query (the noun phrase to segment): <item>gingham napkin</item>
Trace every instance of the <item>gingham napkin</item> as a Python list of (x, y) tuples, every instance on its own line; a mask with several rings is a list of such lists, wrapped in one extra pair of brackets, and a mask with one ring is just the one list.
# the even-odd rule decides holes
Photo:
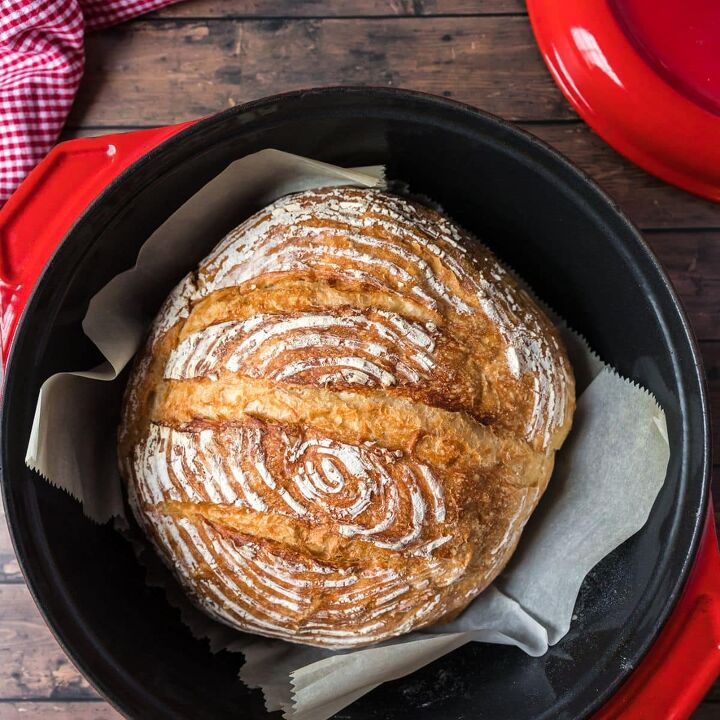
[(84, 31), (104, 28), (132, 17), (172, 3), (179, 0), (0, 0), (0, 207), (5, 202), (20, 182), (56, 141), (74, 99), (84, 68)]

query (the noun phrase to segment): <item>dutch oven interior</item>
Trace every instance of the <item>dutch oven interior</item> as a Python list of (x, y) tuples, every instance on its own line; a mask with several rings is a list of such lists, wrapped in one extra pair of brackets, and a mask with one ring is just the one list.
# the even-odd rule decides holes
[[(633, 229), (585, 178), (539, 143), (494, 119), (441, 100), (389, 91), (357, 89), (291, 94), (234, 109), (204, 121), (158, 148), (113, 184), (77, 223), (49, 265), (21, 323), (7, 375), (2, 432), (2, 470), (9, 522), (28, 581), (54, 630), (91, 681), (129, 716), (145, 718), (263, 718), (265, 713), (260, 692), (247, 690), (236, 678), (241, 657), (223, 652), (213, 656), (204, 642), (193, 640), (159, 590), (147, 588), (130, 546), (108, 526), (100, 527), (84, 518), (79, 504), (26, 469), (23, 460), (39, 386), (52, 372), (96, 365), (99, 355), (83, 335), (80, 324), (90, 297), (114, 275), (132, 265), (142, 241), (178, 206), (230, 161), (270, 146), (343, 165), (387, 164), (389, 176), (407, 181), (411, 190), (439, 201), (450, 215), (483, 239), (528, 280), (540, 296), (583, 333), (602, 358), (653, 392), (666, 411), (672, 455), (667, 480), (646, 527), (595, 568), (583, 583), (571, 632), (542, 658), (531, 658), (514, 648), (471, 643), (406, 678), (384, 684), (339, 714), (339, 718), (505, 718), (581, 718), (607, 698), (646, 650), (672, 606), (691, 559), (702, 515), (706, 445), (701, 381), (687, 328), (665, 279)], [(118, 403), (107, 409), (108, 433), (118, 417)], [(158, 288), (158, 305), (170, 288)], [(214, 228), (218, 241), (225, 228)]]

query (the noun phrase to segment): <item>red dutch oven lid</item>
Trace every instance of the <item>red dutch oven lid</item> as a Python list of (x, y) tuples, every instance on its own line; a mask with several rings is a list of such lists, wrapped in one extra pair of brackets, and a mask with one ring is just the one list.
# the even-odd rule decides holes
[(536, 38), (544, 59), (558, 85), (578, 113), (597, 133), (622, 154), (658, 177), (711, 200), (720, 201), (720, 3), (715, 0), (603, 0), (595, 2), (584, 0), (528, 0), (527, 5)]

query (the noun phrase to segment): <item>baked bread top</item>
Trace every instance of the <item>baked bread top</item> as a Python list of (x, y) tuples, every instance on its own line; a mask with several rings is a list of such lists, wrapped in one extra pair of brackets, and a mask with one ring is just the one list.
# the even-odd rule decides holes
[(194, 601), (222, 622), (263, 635), (334, 648), (360, 646), (452, 618), (494, 579), (508, 560), (551, 475), (555, 453), (569, 431), (574, 407), (574, 381), (566, 354), (550, 321), (493, 256), (437, 211), (382, 191), (342, 187), (307, 191), (284, 197), (236, 227), (173, 291), (161, 309), (129, 379), (119, 436), (119, 459), (134, 515)]

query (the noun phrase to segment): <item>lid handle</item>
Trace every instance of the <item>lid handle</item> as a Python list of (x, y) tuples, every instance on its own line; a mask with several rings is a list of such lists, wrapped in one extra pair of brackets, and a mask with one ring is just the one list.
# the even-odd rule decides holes
[(131, 164), (158, 144), (191, 124), (185, 123), (175, 126), (68, 141), (57, 145), (28, 176), (0, 211), (0, 335), (2, 368), (6, 365), (11, 345), (19, 320), (32, 291), (46, 264), (67, 233), (90, 203), (108, 184)]

